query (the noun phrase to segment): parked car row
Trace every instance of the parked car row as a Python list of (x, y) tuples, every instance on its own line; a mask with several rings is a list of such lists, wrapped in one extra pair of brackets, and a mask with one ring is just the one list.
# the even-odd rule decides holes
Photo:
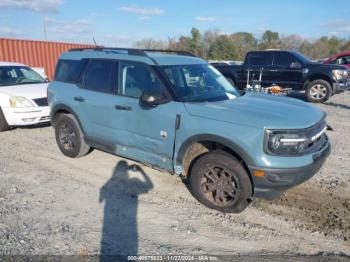
[(305, 91), (306, 97), (309, 102), (320, 103), (327, 101), (333, 95), (350, 88), (349, 83), (349, 78), (348, 69), (342, 65), (350, 56), (343, 56), (331, 58), (322, 64), (313, 62), (299, 53), (291, 51), (268, 50), (266, 51), (256, 51), (247, 53), (244, 63), (241, 65), (215, 64), (216, 68), (233, 84), (240, 89), (244, 89), (253, 81), (259, 80), (260, 84), (264, 87), (276, 85), (298, 91)]

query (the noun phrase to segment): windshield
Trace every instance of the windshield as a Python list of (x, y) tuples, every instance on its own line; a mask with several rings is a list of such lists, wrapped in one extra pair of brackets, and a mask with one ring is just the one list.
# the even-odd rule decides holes
[(46, 80), (33, 70), (27, 67), (21, 66), (3, 66), (5, 67), (0, 67), (0, 86), (16, 85), (25, 84), (40, 83), (44, 83), (47, 81)]
[(305, 64), (312, 63), (313, 63), (309, 58), (298, 52), (293, 52), (296, 57), (300, 60), (301, 60), (302, 63), (307, 63)]
[(223, 75), (212, 66), (208, 64), (197, 64), (193, 65), (162, 66), (161, 69), (173, 86), (176, 94), (183, 102), (191, 102), (214, 101), (233, 99), (240, 95), (238, 92)]

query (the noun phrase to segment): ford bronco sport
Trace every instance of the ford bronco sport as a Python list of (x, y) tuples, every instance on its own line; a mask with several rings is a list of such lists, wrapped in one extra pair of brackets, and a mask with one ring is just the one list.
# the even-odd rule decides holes
[(193, 196), (200, 202), (208, 207), (225, 212), (242, 212), (248, 205), (254, 196), (269, 199), (275, 198), (290, 187), (297, 185), (310, 178), (320, 169), (330, 152), (330, 144), (325, 133), (327, 127), (324, 113), (316, 107), (295, 99), (250, 93), (241, 94), (214, 68), (205, 61), (184, 52), (113, 48), (101, 48), (91, 49), (75, 49), (62, 54), (58, 62), (54, 80), (50, 84), (48, 90), (48, 98), (51, 109), (51, 119), (59, 149), (68, 157), (82, 157), (95, 148), (147, 164), (186, 178), (189, 183)]

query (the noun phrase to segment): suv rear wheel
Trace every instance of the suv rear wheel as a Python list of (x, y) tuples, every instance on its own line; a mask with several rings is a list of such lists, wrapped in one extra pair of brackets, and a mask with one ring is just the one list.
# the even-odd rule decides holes
[(194, 164), (190, 174), (190, 185), (192, 194), (199, 202), (212, 209), (215, 209), (227, 213), (240, 213), (248, 206), (252, 192), (252, 185), (249, 177), (246, 171), (240, 162), (230, 154), (220, 150), (216, 150), (205, 154), (198, 159)]
[(332, 94), (332, 89), (330, 85), (327, 81), (323, 80), (314, 80), (307, 86), (306, 91), (307, 100), (310, 102), (317, 103), (322, 103), (328, 100), (329, 98)]
[(66, 156), (73, 158), (77, 158), (86, 155), (90, 150), (90, 146), (86, 144), (84, 140), (83, 133), (78, 122), (74, 116), (70, 114), (61, 114), (55, 125), (55, 133), (56, 141), (62, 153)]
[(10, 127), (7, 122), (5, 117), (1, 108), (0, 109), (0, 132), (9, 130), (10, 128)]

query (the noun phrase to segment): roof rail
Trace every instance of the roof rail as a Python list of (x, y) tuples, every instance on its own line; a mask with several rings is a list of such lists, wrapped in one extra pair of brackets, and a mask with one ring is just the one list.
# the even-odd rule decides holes
[(177, 50), (160, 49), (142, 49), (143, 51), (148, 52), (165, 53), (172, 53), (180, 55), (189, 56), (194, 56), (192, 57), (196, 56), (192, 53), (187, 51)]
[(147, 55), (143, 52), (144, 51), (140, 49), (128, 48), (111, 48), (107, 47), (97, 46), (98, 47), (84, 48), (74, 48), (69, 50), (69, 52), (74, 51), (83, 51), (87, 50), (100, 51), (110, 51), (108, 50), (115, 51), (124, 51), (128, 52), (129, 55), (136, 55), (145, 56)]
[(75, 48), (68, 50), (71, 51), (82, 51), (86, 50), (101, 51), (110, 51), (108, 50), (115, 51), (124, 51), (128, 52), (129, 55), (147, 56), (146, 52), (166, 53), (172, 53), (180, 55), (189, 56), (196, 56), (190, 52), (177, 50), (154, 49), (146, 49), (126, 48), (119, 48), (109, 47), (95, 46), (97, 47), (85, 48)]

